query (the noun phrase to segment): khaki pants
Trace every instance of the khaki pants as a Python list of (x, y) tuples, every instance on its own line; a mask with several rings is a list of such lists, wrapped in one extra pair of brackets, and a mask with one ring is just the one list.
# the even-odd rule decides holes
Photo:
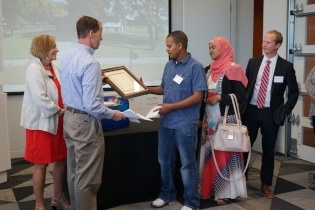
[(64, 118), (64, 135), (67, 147), (67, 178), (70, 197), (70, 200), (73, 210), (97, 210), (97, 193), (101, 183), (105, 149), (105, 145), (101, 122), (101, 121), (88, 114), (74, 113), (70, 111), (66, 111)]

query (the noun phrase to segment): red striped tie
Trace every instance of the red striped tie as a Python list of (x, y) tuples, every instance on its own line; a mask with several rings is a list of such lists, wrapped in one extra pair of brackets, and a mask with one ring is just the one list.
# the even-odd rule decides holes
[(264, 69), (262, 77), (261, 82), (259, 89), (257, 100), (257, 107), (259, 108), (263, 108), (264, 106), (265, 99), (266, 93), (267, 88), (269, 79), (270, 65), (270, 60), (266, 60), (267, 63)]

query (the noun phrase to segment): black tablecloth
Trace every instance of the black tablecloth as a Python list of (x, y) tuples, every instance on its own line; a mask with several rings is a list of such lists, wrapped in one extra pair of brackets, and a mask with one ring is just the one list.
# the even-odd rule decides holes
[(111, 131), (104, 132), (105, 140), (105, 154), (102, 183), (98, 193), (98, 209), (105, 209), (125, 204), (147, 201), (156, 199), (159, 193), (161, 184), (159, 164), (157, 158), (158, 136), (158, 131), (159, 120), (157, 119), (153, 121), (141, 121), (141, 123), (130, 123), (129, 127)]

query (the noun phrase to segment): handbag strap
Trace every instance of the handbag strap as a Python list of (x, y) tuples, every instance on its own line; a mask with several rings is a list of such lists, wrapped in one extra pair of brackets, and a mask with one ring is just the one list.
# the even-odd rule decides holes
[(213, 159), (216, 169), (222, 179), (223, 178), (225, 180), (229, 181), (233, 181), (233, 182), (238, 180), (242, 178), (243, 177), (245, 173), (248, 168), (250, 160), (251, 154), (251, 147), (248, 153), (248, 157), (246, 165), (243, 172), (241, 176), (236, 178), (237, 179), (229, 179), (227, 178), (220, 172), (216, 159), (213, 147), (213, 140), (210, 141), (212, 153)]
[(223, 125), (226, 125), (227, 117), (228, 112), (229, 108), (229, 105), (226, 105), (225, 108), (225, 113), (223, 119)]
[(240, 126), (242, 124), (241, 121), (239, 107), (239, 105), (236, 97), (235, 94), (229, 94), (231, 98), (234, 110), (235, 115), (236, 117), (237, 125)]
[[(237, 99), (235, 95), (236, 94), (229, 94), (229, 95), (231, 98), (232, 103), (234, 111), (236, 117), (237, 125), (240, 126), (241, 124), (239, 107)], [(229, 105), (226, 105), (225, 107), (225, 111), (223, 119), (223, 125), (226, 125), (227, 118), (229, 107)]]
[[(250, 148), (246, 165), (243, 172), (241, 176), (236, 178), (237, 179), (229, 179), (225, 177), (224, 176), (220, 171), (217, 163), (213, 147), (213, 140), (210, 141), (211, 145), (212, 154), (214, 162), (214, 163), (218, 173), (219, 173), (220, 177), (228, 181), (236, 181), (242, 178), (244, 175), (249, 165), (251, 154), (251, 148)], [(228, 94), (230, 95), (233, 106), (234, 111), (238, 127), (239, 126), (241, 126), (241, 121), (239, 107), (237, 99), (235, 95), (236, 94)], [(227, 124), (226, 123), (229, 106), (230, 105), (226, 105), (225, 110), (225, 112), (223, 120), (223, 125)]]

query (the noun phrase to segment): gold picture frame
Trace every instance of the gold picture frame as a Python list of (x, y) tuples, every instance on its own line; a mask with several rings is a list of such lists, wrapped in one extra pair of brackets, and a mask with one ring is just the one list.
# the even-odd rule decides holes
[(149, 89), (130, 71), (124, 66), (116, 66), (118, 67), (107, 68), (102, 70), (102, 74), (107, 77), (105, 81), (122, 97), (127, 99), (130, 98), (142, 95), (149, 93)]

